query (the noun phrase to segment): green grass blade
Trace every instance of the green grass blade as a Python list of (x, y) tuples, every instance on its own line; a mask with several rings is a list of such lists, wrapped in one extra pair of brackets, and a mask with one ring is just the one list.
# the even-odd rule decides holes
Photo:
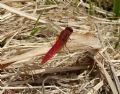
[(39, 30), (39, 28), (37, 27), (39, 23), (39, 20), (42, 14), (42, 12), (38, 17), (34, 27), (32, 30), (33, 31), (29, 34), (32, 36), (34, 36)]
[(115, 49), (120, 48), (120, 35), (119, 33), (118, 40), (115, 44)]
[(114, 0), (113, 5), (113, 10), (115, 19), (119, 19), (117, 18), (120, 17), (120, 0)]
[(89, 7), (88, 11), (90, 15), (94, 15), (95, 12), (94, 11), (93, 4), (91, 0), (89, 0), (88, 3), (89, 3)]

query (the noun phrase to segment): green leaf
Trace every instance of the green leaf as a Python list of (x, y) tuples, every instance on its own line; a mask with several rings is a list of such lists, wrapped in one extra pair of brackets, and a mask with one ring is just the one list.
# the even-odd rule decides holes
[(118, 40), (115, 44), (115, 49), (120, 48), (120, 35), (119, 33)]
[(31, 34), (30, 32), (30, 36), (34, 36), (39, 30), (41, 28), (38, 27), (40, 16), (41, 18), (42, 12), (38, 17), (35, 24), (34, 29), (33, 27)]
[(113, 5), (113, 9), (114, 15), (113, 15), (115, 19), (119, 19), (117, 18), (120, 17), (120, 0), (114, 0)]
[(95, 13), (93, 6), (93, 4), (91, 0), (87, 1), (89, 2), (89, 7), (88, 11), (90, 15), (94, 15)]
[(36, 34), (39, 30), (41, 28), (34, 28), (31, 33), (30, 35), (32, 36)]

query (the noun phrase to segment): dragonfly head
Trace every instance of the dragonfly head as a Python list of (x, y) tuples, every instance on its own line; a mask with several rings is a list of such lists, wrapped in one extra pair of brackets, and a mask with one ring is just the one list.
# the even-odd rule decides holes
[(66, 27), (65, 30), (67, 30), (71, 32), (72, 34), (73, 30), (71, 27)]

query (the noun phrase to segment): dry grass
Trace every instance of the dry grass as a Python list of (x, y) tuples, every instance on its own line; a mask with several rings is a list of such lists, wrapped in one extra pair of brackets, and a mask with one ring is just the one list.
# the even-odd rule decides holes
[[(45, 5), (44, 0), (39, 1), (27, 0), (1, 0), (0, 3), (0, 47), (1, 45), (0, 52), (0, 94), (18, 94), (16, 93), (23, 94), (21, 93), (30, 94), (120, 94), (120, 52), (120, 48), (114, 49), (115, 44), (117, 40), (116, 34), (119, 34), (119, 21), (112, 21), (104, 17), (113, 14), (108, 12), (108, 15), (106, 11), (94, 6), (96, 13), (94, 16), (90, 16), (87, 12), (88, 4), (87, 4), (81, 0), (76, 2), (69, 0), (61, 1), (63, 0), (56, 0), (60, 2), (59, 3), (54, 0), (54, 4)], [(45, 64), (43, 65), (40, 64), (42, 57), (50, 48), (52, 43), (54, 44), (55, 37), (59, 32), (67, 26), (73, 27), (74, 32), (71, 37), (67, 44), (67, 48), (64, 48)], [(34, 36), (29, 36), (39, 15), (39, 14), (43, 13), (40, 18), (38, 28), (39, 26), (39, 32)], [(68, 48), (70, 51), (69, 53)]]

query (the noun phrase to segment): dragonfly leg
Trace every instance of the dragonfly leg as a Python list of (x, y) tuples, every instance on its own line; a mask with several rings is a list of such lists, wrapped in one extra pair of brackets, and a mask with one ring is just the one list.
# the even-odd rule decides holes
[[(69, 48), (65, 45), (67, 44), (64, 45), (67, 50), (67, 54), (71, 53), (70, 52)], [(63, 46), (63, 48), (64, 48), (64, 47)]]

